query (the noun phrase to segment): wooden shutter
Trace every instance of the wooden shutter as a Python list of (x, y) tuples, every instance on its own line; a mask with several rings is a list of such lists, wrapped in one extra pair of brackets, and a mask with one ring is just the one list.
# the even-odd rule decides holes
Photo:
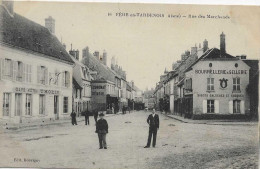
[(232, 114), (233, 114), (233, 100), (230, 100), (229, 103), (229, 113)]
[(0, 79), (4, 78), (3, 77), (2, 69), (3, 70), (4, 69), (3, 65), (4, 59), (0, 58)]
[(2, 62), (2, 68), (1, 72), (3, 80), (5, 77), (5, 71), (6, 67), (5, 69), (6, 62), (6, 59), (3, 59)]
[(62, 72), (62, 86), (65, 86), (65, 72)]
[(22, 64), (22, 73), (21, 71), (22, 79), (23, 82), (28, 82), (27, 77), (28, 76), (27, 71), (27, 64), (23, 63)]
[(41, 75), (41, 66), (37, 66), (37, 83), (39, 84), (40, 83)]
[(207, 100), (203, 100), (203, 113), (207, 113)]
[(245, 101), (241, 100), (240, 105), (241, 114), (245, 114), (245, 109), (244, 102)]
[(214, 107), (215, 105), (215, 113), (219, 113), (219, 100), (215, 100), (214, 103), (215, 101), (214, 105), (215, 103)]
[(45, 79), (45, 84), (48, 84), (48, 80), (49, 82), (48, 77), (48, 68), (45, 68), (44, 73), (45, 77), (44, 81)]
[(16, 78), (19, 70), (18, 69), (18, 62), (17, 61), (13, 61), (13, 80), (16, 81)]
[(10, 79), (14, 78), (13, 77), (13, 73), (14, 61), (10, 60), (11, 64), (10, 62)]
[(66, 76), (67, 75), (66, 79), (67, 81), (66, 84), (67, 82), (67, 87), (70, 87), (70, 72), (67, 72)]

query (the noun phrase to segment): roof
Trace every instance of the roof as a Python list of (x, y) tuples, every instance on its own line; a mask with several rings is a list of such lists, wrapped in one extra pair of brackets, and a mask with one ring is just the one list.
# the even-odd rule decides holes
[(39, 53), (44, 57), (45, 56), (52, 59), (62, 61), (70, 64), (74, 63), (67, 52), (63, 46), (59, 41), (55, 35), (51, 34), (49, 30), (43, 26), (32, 21), (18, 14), (14, 13), (13, 17), (9, 15), (8, 11), (0, 4), (0, 32), (1, 34), (0, 39), (0, 43), (7, 44), (15, 47), (21, 49)]
[(216, 48), (212, 48), (203, 53), (203, 55), (199, 58), (184, 71), (185, 72), (190, 71), (192, 67), (196, 64), (201, 60), (224, 60), (222, 61), (231, 60), (238, 60), (237, 58), (227, 53), (226, 52), (224, 56), (221, 56), (220, 54), (220, 50)]
[(74, 78), (73, 79), (73, 84), (76, 89), (83, 89)]
[(99, 79), (103, 78), (110, 81), (115, 83), (115, 75), (113, 71), (112, 73), (112, 70), (108, 67), (102, 63), (95, 57), (91, 54), (90, 53), (88, 58), (86, 57), (82, 59), (82, 63), (88, 67), (92, 70), (98, 71), (97, 72), (97, 79)]

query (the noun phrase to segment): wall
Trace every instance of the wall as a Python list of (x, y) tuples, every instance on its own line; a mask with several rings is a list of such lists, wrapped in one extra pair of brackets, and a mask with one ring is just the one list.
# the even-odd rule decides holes
[[(186, 78), (192, 77), (193, 99), (193, 114), (203, 114), (203, 101), (208, 99), (212, 99), (218, 102), (219, 110), (215, 113), (224, 114), (230, 114), (230, 104), (233, 100), (238, 99), (244, 102), (244, 109), (242, 110), (242, 114), (248, 113), (249, 107), (249, 100), (248, 95), (246, 91), (247, 86), (249, 83), (249, 67), (243, 61), (239, 60), (225, 60), (221, 61), (221, 60), (208, 61), (204, 60), (206, 61), (201, 61), (194, 65), (192, 70), (186, 74)], [(247, 72), (243, 74), (204, 74), (198, 73), (198, 70), (225, 70), (226, 72), (230, 70), (244, 70)], [(238, 92), (233, 91), (233, 78), (240, 77), (240, 84), (241, 92), (237, 93)], [(214, 78), (214, 85), (215, 91), (211, 92), (207, 91), (207, 78)], [(220, 86), (220, 79), (224, 79), (223, 78), (227, 79), (227, 87), (223, 89)], [(212, 68), (209, 67), (209, 63), (212, 63)], [(238, 65), (237, 69), (235, 66), (236, 62)]]
[[(46, 94), (46, 115), (39, 115), (39, 91), (40, 89), (45, 90), (57, 91), (56, 95), (58, 95), (59, 103), (59, 118), (69, 118), (70, 113), (72, 109), (72, 65), (67, 64), (62, 62), (47, 58), (40, 54), (36, 53), (30, 53), (12, 47), (0, 45), (0, 52), (1, 54), (0, 59), (7, 58), (16, 61), (20, 61), (24, 63), (32, 66), (32, 82), (29, 83), (25, 82), (20, 82), (13, 80), (6, 80), (2, 78), (0, 81), (0, 86), (1, 90), (0, 95), (0, 106), (1, 104), (0, 118), (13, 122), (19, 122), (20, 117), (14, 116), (15, 108), (15, 87), (21, 88), (30, 89), (29, 88), (37, 90), (38, 92), (31, 92), (33, 97), (32, 102), (32, 116), (25, 116), (25, 106), (22, 106), (22, 118), (26, 121), (31, 121), (37, 119), (55, 119), (54, 110), (54, 94)], [(9, 117), (3, 117), (2, 114), (3, 92), (11, 93), (11, 113)], [(62, 80), (61, 73), (58, 79), (58, 85), (53, 84), (53, 83), (50, 79), (55, 73), (62, 72), (67, 70), (70, 74), (70, 82), (69, 87), (62, 86)], [(48, 68), (48, 79), (49, 83), (45, 85), (39, 84), (37, 82), (37, 66), (44, 66)], [(63, 113), (63, 97), (68, 97), (68, 113)], [(22, 105), (25, 105), (25, 97), (26, 95), (24, 91), (22, 94)]]

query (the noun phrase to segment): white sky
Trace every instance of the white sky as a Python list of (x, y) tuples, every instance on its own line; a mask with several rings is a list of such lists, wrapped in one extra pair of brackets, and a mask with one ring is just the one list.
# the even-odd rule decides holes
[[(98, 49), (101, 53), (105, 48), (108, 54), (109, 66), (112, 56), (118, 57), (118, 62), (127, 73), (127, 81), (134, 80), (135, 84), (141, 89), (155, 87), (155, 83), (159, 81), (159, 77), (163, 72), (166, 67), (169, 71), (173, 62), (180, 59), (180, 55), (186, 50), (190, 50), (190, 47), (203, 42), (204, 38), (209, 41), (209, 47), (215, 47), (219, 48), (219, 36), (222, 31), (226, 34), (226, 51), (233, 56), (237, 55), (246, 54), (249, 59), (259, 59), (260, 53), (260, 7), (245, 7), (205, 6), (177, 5), (124, 4), (114, 3), (96, 3), (46, 2), (15, 2), (14, 11), (44, 26), (44, 19), (51, 15), (56, 21), (56, 36), (64, 42), (69, 50), (71, 42), (74, 49), (79, 49), (82, 57), (82, 49), (88, 45), (91, 53)], [(141, 12), (171, 14), (217, 15), (228, 15), (232, 18), (228, 20), (206, 19), (183, 19), (157, 18), (145, 18), (107, 17), (108, 11), (114, 14), (117, 12), (127, 12), (132, 13)]]

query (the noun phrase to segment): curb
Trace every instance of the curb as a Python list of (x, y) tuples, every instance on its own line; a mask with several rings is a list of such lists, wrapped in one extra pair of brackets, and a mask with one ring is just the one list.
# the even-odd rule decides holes
[[(177, 118), (174, 117), (166, 114), (160, 113), (170, 118), (174, 119), (183, 123), (198, 124), (214, 125), (242, 125), (249, 126), (256, 125), (259, 123), (257, 122), (230, 122), (232, 123), (228, 122), (214, 122), (216, 121), (208, 122), (199, 122), (193, 121), (195, 122), (191, 121), (185, 121), (181, 119)], [(242, 124), (243, 123), (245, 124)]]

